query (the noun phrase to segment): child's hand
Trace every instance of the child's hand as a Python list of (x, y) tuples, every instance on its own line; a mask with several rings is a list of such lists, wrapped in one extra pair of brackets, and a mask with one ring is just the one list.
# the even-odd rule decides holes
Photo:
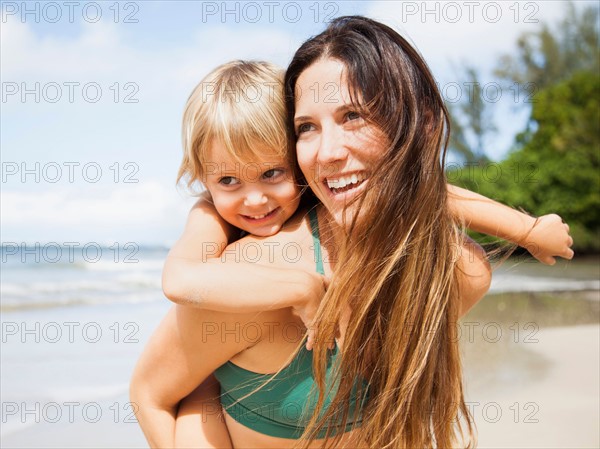
[(572, 259), (574, 255), (574, 251), (570, 248), (573, 244), (573, 240), (569, 234), (569, 226), (562, 221), (561, 217), (555, 214), (550, 214), (539, 217), (536, 223), (531, 231), (520, 245), (525, 248), (537, 259), (541, 262), (548, 265), (554, 265), (556, 262), (555, 257), (558, 256), (567, 259)]
[[(300, 317), (307, 330), (307, 335), (306, 350), (312, 350), (317, 337), (316, 336), (316, 328), (314, 320), (322, 298), (324, 295), (329, 284), (329, 279), (316, 273), (310, 275), (310, 282), (308, 290), (303, 302), (294, 307), (294, 313)], [(329, 346), (333, 348), (334, 343), (332, 342)]]

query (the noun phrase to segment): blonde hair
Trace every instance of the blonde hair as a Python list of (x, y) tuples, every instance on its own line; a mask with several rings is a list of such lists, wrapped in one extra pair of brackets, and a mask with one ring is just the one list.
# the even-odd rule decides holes
[[(319, 402), (299, 445), (306, 448), (325, 427), (329, 438), (323, 444), (334, 448), (342, 434), (332, 435), (332, 423), (346, 423), (351, 416), (351, 398), (356, 395), (367, 403), (361, 412), (360, 437), (371, 448), (443, 448), (473, 444), (474, 434), (472, 420), (464, 400), (461, 363), (456, 328), (460, 297), (455, 249), (461, 247), (462, 239), (447, 207), (446, 181), (443, 169), (449, 126), (448, 116), (434, 79), (425, 62), (409, 43), (389, 27), (369, 19), (355, 16), (335, 18), (325, 31), (305, 42), (295, 54), (286, 73), (285, 83), (289, 127), (294, 119), (296, 81), (305, 69), (323, 58), (335, 59), (344, 63), (351, 96), (364, 117), (384, 133), (387, 146), (369, 180), (369, 187), (357, 202), (359, 211), (348, 225), (346, 240), (336, 259), (344, 262), (336, 267), (335, 278), (322, 301), (316, 317), (318, 339), (314, 348), (315, 382), (318, 386)], [(323, 405), (332, 387), (325, 382), (327, 343), (335, 337), (337, 321), (350, 309), (339, 371), (332, 385), (339, 386), (328, 406)]]
[(184, 110), (182, 127), (183, 159), (178, 172), (177, 183), (185, 177), (189, 188), (196, 181), (202, 182), (206, 174), (206, 168), (210, 161), (210, 150), (214, 141), (218, 141), (235, 160), (245, 163), (262, 159), (266, 156), (282, 157), (289, 162), (293, 161), (293, 155), (288, 149), (285, 124), (285, 105), (282, 86), (283, 70), (272, 64), (260, 61), (247, 61), (237, 60), (222, 65), (213, 70), (198, 84), (189, 97)]

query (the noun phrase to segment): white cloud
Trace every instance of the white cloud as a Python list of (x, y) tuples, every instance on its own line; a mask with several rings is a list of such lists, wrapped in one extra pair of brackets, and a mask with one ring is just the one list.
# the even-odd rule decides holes
[(130, 49), (120, 43), (117, 27), (109, 22), (101, 22), (93, 24), (86, 23), (82, 25), (81, 35), (76, 39), (47, 35), (43, 37), (36, 35), (29, 23), (23, 23), (14, 18), (4, 23), (2, 29), (2, 49), (3, 55), (2, 74), (4, 79), (16, 79), (20, 80), (37, 79), (41, 76), (48, 79), (80, 80), (84, 78), (96, 80), (119, 70), (132, 55)]
[[(44, 79), (49, 80), (100, 81), (105, 80), (112, 81), (126, 77), (143, 85), (155, 88), (171, 81), (191, 80), (196, 82), (218, 64), (234, 59), (264, 59), (284, 65), (299, 43), (290, 34), (275, 28), (266, 28), (249, 32), (242, 29), (221, 25), (200, 27), (190, 33), (190, 38), (185, 44), (158, 48), (138, 48), (129, 44), (118, 27), (110, 22), (84, 23), (79, 36), (74, 39), (69, 37), (37, 36), (29, 25), (12, 18), (2, 26), (2, 79), (23, 81)], [(155, 89), (152, 94), (169, 98), (173, 94)]]
[[(84, 23), (77, 37), (43, 35), (35, 32), (31, 25), (12, 17), (2, 26), (2, 81), (16, 84), (17, 93), (9, 96), (3, 104), (2, 125), (7, 132), (2, 137), (3, 154), (13, 159), (20, 157), (27, 159), (30, 153), (35, 159), (40, 157), (36, 149), (50, 148), (54, 160), (74, 160), (84, 152), (87, 159), (110, 157), (114, 159), (115, 149), (127, 148), (128, 158), (146, 166), (154, 165), (155, 172), (166, 164), (148, 157), (149, 153), (164, 155), (170, 138), (173, 147), (179, 147), (179, 129), (183, 105), (193, 87), (215, 66), (232, 59), (248, 58), (271, 60), (283, 65), (297, 44), (289, 34), (276, 28), (267, 28), (249, 33), (241, 29), (222, 25), (197, 27), (188, 33), (189, 38), (183, 42), (158, 48), (133, 46), (132, 40), (125, 37), (121, 29), (110, 23)], [(88, 102), (83, 93), (83, 86), (92, 82), (100, 86), (102, 97), (97, 103)], [(40, 82), (41, 102), (29, 93), (22, 102), (21, 94), (24, 89), (34, 89), (34, 82)], [(57, 84), (63, 93), (57, 103), (45, 101), (46, 97), (56, 97), (55, 87), (43, 90), (52, 83)], [(129, 94), (140, 103), (124, 104), (124, 98)], [(90, 139), (91, 124), (99, 131)], [(69, 89), (73, 89), (74, 101), (69, 101)], [(30, 133), (32, 125), (43, 132)], [(69, 87), (64, 82), (76, 82), (80, 85)], [(115, 102), (115, 90), (120, 94)], [(125, 87), (128, 82), (136, 84)]]
[[(416, 1), (378, 1), (369, 4), (368, 16), (392, 26), (415, 44), (433, 70), (438, 80), (451, 80), (454, 73), (448, 73), (450, 62), (457, 64), (468, 62), (486, 70), (492, 69), (496, 64), (500, 55), (513, 51), (517, 38), (521, 33), (536, 29), (541, 21), (552, 23), (563, 16), (566, 2), (560, 1), (515, 2), (499, 1), (432, 1), (428, 2)], [(577, 2), (580, 6), (585, 2)]]
[[(369, 3), (366, 15), (389, 25), (405, 37), (420, 51), (440, 85), (442, 93), (446, 99), (463, 97), (469, 94), (459, 71), (466, 63), (479, 71), (479, 80), (482, 85), (497, 82), (492, 73), (501, 56), (515, 51), (517, 39), (522, 33), (539, 29), (540, 23), (556, 24), (564, 15), (567, 1), (541, 1), (529, 2), (480, 0), (482, 1), (380, 1)], [(527, 100), (527, 92), (522, 91), (514, 101), (514, 90), (501, 92), (501, 100), (495, 106), (495, 122), (499, 132), (487, 143), (486, 153), (494, 159), (501, 159), (513, 144), (515, 134), (524, 128), (528, 116), (526, 107), (516, 114), (513, 107), (523, 105)], [(575, 1), (574, 5), (579, 9), (591, 5), (599, 6), (597, 2)], [(497, 92), (495, 84), (491, 84), (492, 92)]]
[(177, 192), (173, 186), (165, 187), (161, 182), (149, 181), (143, 183), (96, 189), (72, 188), (68, 189), (64, 188), (48, 191), (33, 192), (3, 191), (1, 195), (1, 214), (2, 240), (19, 242), (24, 241), (59, 241), (80, 240), (105, 242), (135, 238), (139, 242), (163, 242), (174, 239), (182, 227), (189, 209), (194, 202), (193, 198)]

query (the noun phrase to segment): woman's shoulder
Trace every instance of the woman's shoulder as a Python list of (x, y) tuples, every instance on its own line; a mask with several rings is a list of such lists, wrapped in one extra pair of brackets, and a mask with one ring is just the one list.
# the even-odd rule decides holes
[(302, 209), (297, 211), (285, 224), (277, 235), (281, 237), (283, 240), (288, 239), (289, 241), (311, 236), (310, 219), (309, 209)]

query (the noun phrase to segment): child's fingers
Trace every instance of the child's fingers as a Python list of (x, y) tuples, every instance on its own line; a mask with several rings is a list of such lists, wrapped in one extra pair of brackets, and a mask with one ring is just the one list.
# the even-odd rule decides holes
[(563, 257), (566, 259), (572, 259), (574, 256), (574, 252), (572, 249), (568, 248), (562, 256)]
[(308, 331), (308, 335), (306, 344), (306, 348), (309, 352), (310, 351), (313, 349), (314, 344), (314, 340), (313, 335), (314, 331), (309, 329)]

